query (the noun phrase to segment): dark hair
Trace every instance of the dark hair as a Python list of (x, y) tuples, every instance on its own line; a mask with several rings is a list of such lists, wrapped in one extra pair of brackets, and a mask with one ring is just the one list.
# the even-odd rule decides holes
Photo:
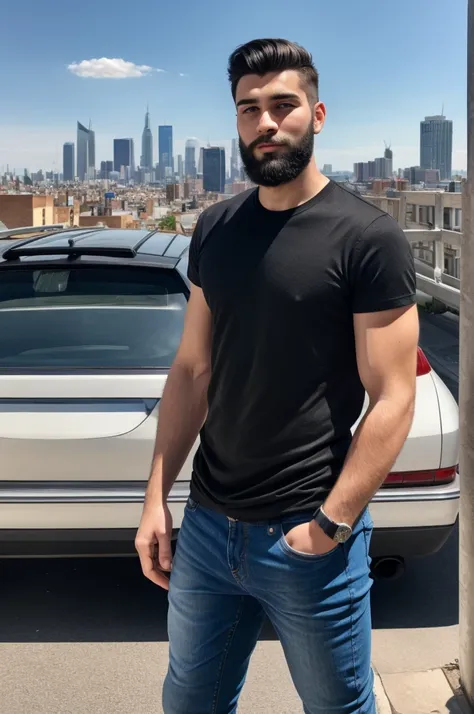
[(262, 76), (267, 73), (289, 70), (297, 70), (302, 78), (308, 98), (312, 101), (318, 101), (319, 77), (310, 53), (298, 44), (282, 39), (259, 39), (251, 41), (236, 48), (229, 58), (228, 69), (228, 77), (231, 84), (232, 94), (235, 102), (237, 85), (241, 78), (250, 74), (255, 74)]

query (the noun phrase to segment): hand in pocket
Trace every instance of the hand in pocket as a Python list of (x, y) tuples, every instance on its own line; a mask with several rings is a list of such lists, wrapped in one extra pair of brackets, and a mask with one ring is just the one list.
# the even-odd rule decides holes
[(284, 537), (290, 548), (298, 552), (309, 555), (324, 555), (337, 547), (337, 543), (332, 539), (328, 537), (315, 521), (313, 519), (308, 523), (299, 524), (288, 531)]

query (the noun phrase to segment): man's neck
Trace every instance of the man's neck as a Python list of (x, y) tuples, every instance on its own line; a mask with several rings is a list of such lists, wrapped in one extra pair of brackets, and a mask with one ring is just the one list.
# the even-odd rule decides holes
[(315, 163), (311, 161), (307, 168), (292, 182), (275, 187), (259, 187), (259, 200), (263, 207), (268, 210), (277, 211), (282, 211), (294, 208), (308, 201), (321, 191), (330, 181), (320, 172)]

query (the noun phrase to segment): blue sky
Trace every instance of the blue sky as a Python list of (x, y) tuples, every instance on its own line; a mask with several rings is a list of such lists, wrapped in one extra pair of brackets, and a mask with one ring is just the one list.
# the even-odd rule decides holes
[[(64, 3), (51, 0), (4, 0), (1, 13), (0, 76), (0, 171), (5, 168), (61, 168), (63, 141), (75, 141), (76, 119), (87, 124), (90, 118), (96, 133), (96, 162), (112, 158), (112, 138), (133, 136), (136, 156), (140, 156), (140, 139), (147, 102), (149, 104), (157, 159), (157, 124), (173, 124), (176, 154), (182, 153), (186, 137), (228, 146), (235, 131), (235, 113), (226, 78), (226, 59), (235, 46), (256, 37), (280, 36), (299, 42), (311, 51), (320, 75), (321, 98), (328, 108), (327, 124), (315, 147), (318, 164), (331, 163), (335, 169), (351, 168), (355, 160), (366, 161), (382, 154), (385, 140), (392, 143), (395, 168), (419, 163), (419, 121), (426, 115), (439, 114), (444, 101), (445, 115), (454, 121), (453, 168), (466, 167), (466, 0), (423, 0), (304, 0), (292, 1), (218, 0), (167, 2), (156, 0), (117, 0), (105, 4), (94, 0)], [(73, 73), (95, 66), (86, 62), (106, 57), (154, 69), (136, 71), (137, 77), (121, 79), (86, 78)]]

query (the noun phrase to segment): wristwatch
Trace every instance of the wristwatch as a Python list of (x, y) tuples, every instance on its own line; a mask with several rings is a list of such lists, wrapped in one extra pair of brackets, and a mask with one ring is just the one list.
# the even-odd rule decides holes
[(347, 523), (337, 523), (331, 520), (325, 513), (322, 506), (315, 512), (313, 517), (326, 535), (338, 543), (344, 543), (352, 536), (353, 530)]

